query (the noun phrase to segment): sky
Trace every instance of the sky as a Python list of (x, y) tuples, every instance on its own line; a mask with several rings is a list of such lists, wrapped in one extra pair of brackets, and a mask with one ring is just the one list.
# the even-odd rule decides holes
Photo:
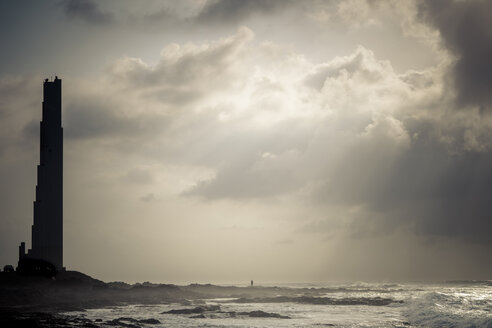
[(0, 265), (15, 264), (21, 240), (30, 248), (36, 169), (39, 159), (39, 122), (41, 118), (42, 80), (58, 75), (63, 83), (64, 170), (64, 265), (71, 270), (77, 270), (106, 281), (186, 283), (311, 282), (352, 281), (433, 281), (492, 278), (492, 24), (492, 2), (488, 1), (271, 0), (97, 1), (86, 0), (26, 1), (2, 0), (0, 8)]

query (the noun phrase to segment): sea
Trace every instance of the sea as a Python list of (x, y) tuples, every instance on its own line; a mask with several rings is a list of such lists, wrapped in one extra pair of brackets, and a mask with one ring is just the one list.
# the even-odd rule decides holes
[[(464, 281), (434, 284), (402, 283), (305, 284), (279, 285), (288, 288), (321, 288), (328, 291), (318, 297), (334, 301), (309, 304), (294, 302), (238, 302), (235, 298), (219, 299), (205, 299), (200, 301), (201, 306), (207, 309), (221, 309), (217, 311), (207, 311), (193, 315), (181, 313), (175, 310), (195, 309), (197, 305), (169, 304), (148, 305), (136, 304), (108, 307), (77, 312), (66, 312), (65, 316), (75, 316), (103, 323), (118, 323), (131, 325), (138, 322), (140, 327), (355, 327), (483, 327), (492, 328), (492, 281)], [(365, 304), (353, 305), (353, 301), (391, 299), (390, 304), (369, 301)], [(262, 312), (276, 315), (276, 317), (258, 317), (248, 314)]]

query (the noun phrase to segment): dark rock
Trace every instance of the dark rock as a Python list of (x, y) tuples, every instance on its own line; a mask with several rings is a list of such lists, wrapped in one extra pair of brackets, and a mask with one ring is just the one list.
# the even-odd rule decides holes
[(80, 317), (76, 317), (72, 319), (72, 321), (76, 322), (89, 323), (93, 321), (87, 318)]
[(207, 317), (203, 314), (199, 314), (197, 315), (189, 317), (191, 318), (205, 318)]
[(130, 317), (121, 317), (115, 320), (123, 321), (136, 322), (137, 322), (139, 321), (135, 319)]
[(257, 311), (245, 312), (240, 312), (239, 315), (243, 315), (251, 317), (260, 318), (273, 318), (286, 319), (290, 319), (290, 317), (281, 315), (276, 313), (270, 313), (259, 310), (255, 310)]
[[(46, 313), (38, 312), (19, 312), (6, 310), (0, 308), (0, 327), (39, 328), (53, 328), (70, 327), (74, 326), (74, 323), (69, 321), (67, 317), (63, 316)], [(86, 326), (91, 324), (89, 323), (83, 323), (82, 325), (76, 324), (78, 326)]]
[(138, 320), (139, 323), (150, 324), (158, 324), (162, 323), (158, 320), (153, 318), (148, 318), (150, 319), (146, 319)]
[(220, 311), (220, 306), (216, 305), (210, 305), (208, 306), (200, 306), (193, 308), (179, 309), (175, 309), (168, 311), (160, 313), (162, 314), (198, 314), (206, 312)]
[(106, 322), (106, 325), (121, 327), (134, 328), (140, 328), (142, 327), (137, 324), (138, 322), (138, 320), (132, 318), (126, 317), (120, 317), (120, 318), (112, 320)]
[(85, 323), (80, 327), (89, 328), (99, 328), (99, 326), (92, 323)]

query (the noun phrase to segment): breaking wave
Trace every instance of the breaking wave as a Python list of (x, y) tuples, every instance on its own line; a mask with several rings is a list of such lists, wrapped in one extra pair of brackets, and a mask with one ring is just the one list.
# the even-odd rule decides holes
[(492, 300), (489, 294), (469, 293), (458, 292), (453, 293), (433, 292), (425, 293), (418, 297), (408, 300), (408, 305), (404, 313), (411, 325), (423, 327), (431, 327), (476, 328), (481, 327), (492, 328)]

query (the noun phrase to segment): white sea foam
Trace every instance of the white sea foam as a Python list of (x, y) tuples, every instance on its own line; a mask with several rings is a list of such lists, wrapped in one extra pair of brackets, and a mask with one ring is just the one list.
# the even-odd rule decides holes
[(412, 298), (407, 301), (408, 305), (405, 307), (404, 314), (412, 325), (426, 327), (492, 327), (492, 289), (489, 287), (464, 287), (445, 287), (440, 289), (440, 291), (429, 291)]

